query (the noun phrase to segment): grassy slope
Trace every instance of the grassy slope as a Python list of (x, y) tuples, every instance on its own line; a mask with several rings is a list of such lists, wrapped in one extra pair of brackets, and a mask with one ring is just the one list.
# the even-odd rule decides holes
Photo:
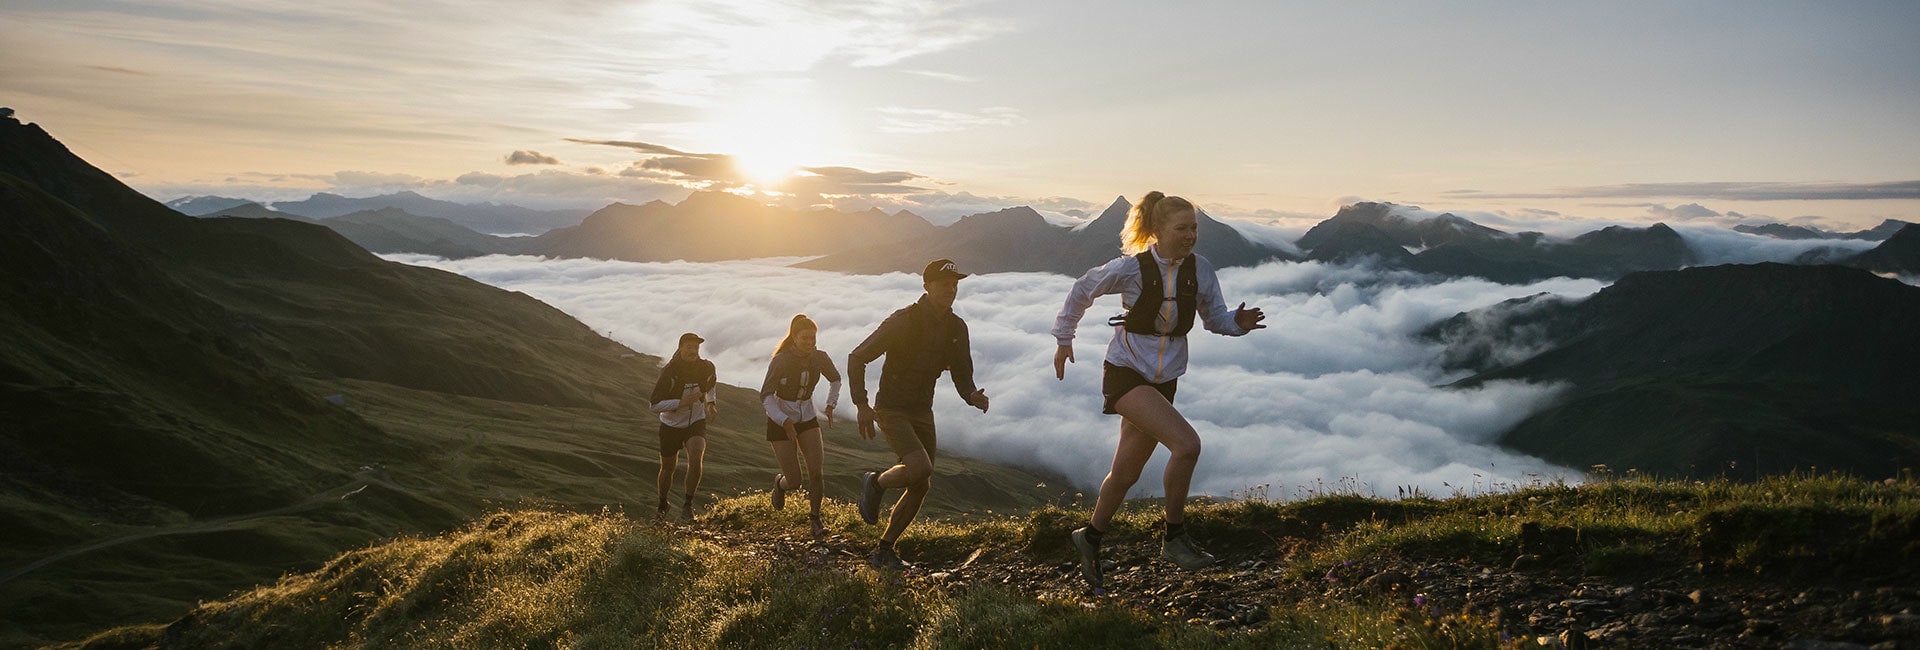
[[(92, 648), (144, 646), (161, 640), (198, 647), (628, 647), (1103, 647), (1492, 647), (1502, 631), (1524, 630), (1524, 621), (1500, 621), (1454, 602), (1434, 613), (1409, 605), (1409, 597), (1329, 601), (1290, 599), (1290, 586), (1320, 584), (1352, 563), (1394, 557), (1503, 565), (1524, 553), (1545, 553), (1548, 569), (1620, 577), (1703, 563), (1713, 572), (1791, 589), (1820, 580), (1912, 577), (1920, 557), (1920, 485), (1835, 478), (1776, 478), (1756, 484), (1666, 482), (1635, 478), (1574, 487), (1555, 484), (1475, 497), (1391, 501), (1338, 493), (1285, 504), (1258, 499), (1200, 506), (1193, 519), (1203, 537), (1271, 561), (1279, 587), (1263, 605), (1272, 615), (1263, 624), (1233, 632), (1171, 623), (1129, 605), (1134, 593), (1097, 597), (1017, 583), (940, 584), (935, 576), (896, 576), (800, 550), (784, 553), (630, 521), (620, 516), (527, 511), (499, 512), (444, 537), (404, 539), (348, 553), (314, 571), (201, 607), (171, 630), (153, 626), (112, 630), (93, 639)], [(917, 526), (900, 542), (903, 553), (934, 565), (978, 553), (986, 563), (1056, 564), (1071, 557), (1061, 539), (1084, 512), (1045, 507), (1026, 516)], [(799, 529), (798, 512), (774, 513), (755, 495), (722, 502), (702, 526), (747, 539), (767, 539)], [(877, 533), (853, 520), (850, 507), (835, 503), (830, 528), (864, 545)], [(1132, 506), (1117, 521), (1118, 536), (1141, 536), (1153, 523), (1153, 510)], [(1532, 539), (1521, 532), (1527, 523), (1546, 531)]]
[[(581, 510), (644, 502), (655, 461), (654, 425), (643, 404), (660, 359), (635, 353), (537, 300), (444, 272), (384, 262), (318, 225), (277, 219), (192, 219), (166, 209), (79, 160), (39, 129), (7, 120), (0, 124), (0, 381), (0, 530), (0, 647), (71, 638), (109, 624), (169, 618), (191, 603), (315, 565), (344, 550), (397, 534), (438, 532), (499, 505), (525, 501)], [(760, 435), (751, 392), (729, 387), (707, 488), (730, 492), (763, 484), (774, 467)], [(1012, 505), (1038, 503), (1041, 477), (975, 462), (942, 467), (982, 488), (976, 498)], [(834, 489), (847, 489), (846, 474), (889, 458), (876, 443), (831, 453)], [(320, 398), (347, 394), (346, 409)], [(964, 507), (948, 499), (931, 507)]]

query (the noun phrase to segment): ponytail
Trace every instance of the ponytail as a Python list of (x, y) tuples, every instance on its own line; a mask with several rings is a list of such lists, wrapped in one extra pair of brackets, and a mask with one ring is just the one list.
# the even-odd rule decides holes
[(1138, 254), (1156, 241), (1158, 229), (1168, 215), (1196, 209), (1189, 201), (1179, 196), (1169, 197), (1158, 191), (1152, 191), (1143, 196), (1132, 208), (1120, 235), (1122, 253), (1128, 255)]
[(778, 356), (787, 349), (793, 339), (799, 332), (810, 330), (817, 333), (818, 325), (804, 314), (796, 314), (790, 322), (789, 330), (786, 336), (778, 343), (774, 352), (774, 356)]

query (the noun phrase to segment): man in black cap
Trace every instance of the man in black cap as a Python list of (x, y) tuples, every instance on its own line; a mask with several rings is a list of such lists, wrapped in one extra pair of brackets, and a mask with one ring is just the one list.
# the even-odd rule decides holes
[(702, 477), (707, 419), (718, 415), (714, 389), (718, 381), (712, 361), (700, 358), (699, 349), (703, 339), (690, 331), (681, 335), (676, 352), (661, 370), (651, 395), (651, 410), (659, 415), (660, 465), (657, 481), (658, 507), (656, 518), (665, 520), (669, 507), (669, 496), (681, 449), (688, 451), (688, 464), (682, 514), (687, 521), (693, 520), (693, 502)]
[[(907, 567), (894, 550), (894, 544), (916, 515), (929, 489), (936, 443), (932, 404), (936, 379), (950, 369), (953, 384), (964, 402), (986, 413), (989, 401), (984, 391), (974, 385), (967, 326), (951, 309), (959, 280), (968, 276), (956, 270), (953, 262), (942, 258), (927, 265), (923, 272), (924, 293), (917, 302), (894, 312), (864, 341), (848, 355), (848, 371), (861, 437), (871, 440), (877, 427), (900, 462), (881, 472), (864, 472), (859, 505), (860, 516), (870, 525), (878, 522), (879, 503), (886, 489), (905, 489), (892, 511), (888, 526), (869, 562), (875, 567), (900, 569)], [(866, 365), (882, 355), (886, 355), (875, 403), (870, 408), (864, 378)]]

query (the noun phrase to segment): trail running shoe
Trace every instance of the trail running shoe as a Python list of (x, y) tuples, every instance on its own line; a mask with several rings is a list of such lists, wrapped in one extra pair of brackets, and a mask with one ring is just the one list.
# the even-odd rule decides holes
[(784, 474), (776, 474), (774, 485), (770, 494), (771, 506), (776, 511), (783, 510), (785, 504), (786, 490), (783, 486), (784, 478)]
[(910, 565), (898, 557), (897, 553), (893, 547), (881, 547), (876, 549), (869, 559), (870, 566), (877, 569), (908, 570)]
[(1184, 532), (1179, 535), (1165, 540), (1163, 546), (1161, 557), (1170, 561), (1187, 570), (1195, 570), (1212, 565), (1216, 560), (1215, 556), (1203, 550), (1194, 542), (1189, 534)]
[(814, 539), (818, 540), (826, 538), (826, 529), (823, 524), (820, 513), (813, 513), (810, 517), (811, 531)]
[(865, 472), (862, 477), (862, 489), (858, 502), (858, 510), (863, 521), (870, 525), (878, 524), (878, 515), (880, 503), (884, 490), (878, 483), (878, 472)]
[(683, 518), (689, 522), (693, 522), (695, 517), (693, 506), (693, 499), (690, 495), (683, 503), (682, 514)]
[(1090, 531), (1086, 526), (1072, 531), (1071, 538), (1074, 546), (1079, 552), (1081, 567), (1083, 575), (1090, 587), (1098, 588), (1102, 586), (1102, 574), (1100, 562), (1100, 548), (1087, 536)]

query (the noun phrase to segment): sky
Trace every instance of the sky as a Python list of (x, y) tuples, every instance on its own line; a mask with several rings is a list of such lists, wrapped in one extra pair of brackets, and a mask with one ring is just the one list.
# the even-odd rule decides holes
[[(1193, 485), (1197, 493), (1231, 496), (1262, 485), (1268, 495), (1285, 499), (1338, 485), (1386, 496), (1412, 486), (1437, 497), (1561, 479), (1579, 482), (1584, 470), (1560, 467), (1495, 446), (1496, 436), (1551, 401), (1561, 387), (1497, 381), (1475, 391), (1438, 388), (1460, 376), (1435, 367), (1440, 344), (1416, 339), (1415, 332), (1456, 313), (1543, 292), (1571, 298), (1588, 296), (1603, 285), (1595, 280), (1557, 279), (1526, 285), (1502, 285), (1474, 279), (1439, 282), (1403, 272), (1313, 263), (1277, 263), (1219, 270), (1226, 299), (1265, 308), (1268, 327), (1239, 338), (1195, 333), (1189, 373), (1181, 377), (1175, 403), (1200, 434), (1204, 447)], [(773, 348), (794, 313), (806, 313), (821, 326), (818, 343), (844, 372), (845, 356), (889, 313), (918, 299), (922, 285), (913, 275), (852, 276), (783, 267), (793, 258), (715, 263), (653, 263), (501, 256), (451, 261), (405, 253), (387, 258), (453, 271), (495, 286), (526, 292), (639, 351), (666, 356), (682, 331), (698, 332), (723, 384), (760, 386)], [(1048, 333), (1073, 279), (1044, 273), (995, 273), (963, 279), (954, 311), (968, 322), (978, 385), (988, 393), (992, 408), (984, 414), (963, 404), (946, 378), (934, 394), (941, 448), (966, 456), (1041, 469), (1067, 478), (1074, 489), (1091, 494), (1108, 469), (1119, 428), (1117, 416), (1100, 415), (1100, 360), (1111, 333), (1104, 317), (1120, 308), (1114, 295), (1096, 302), (1078, 329), (1076, 358), (1063, 382), (1050, 369), (1055, 340)], [(1166, 451), (1152, 459), (1133, 495), (1159, 495)], [(844, 429), (829, 437), (828, 444), (866, 445)], [(1525, 343), (1501, 343), (1510, 358), (1525, 357)], [(851, 406), (844, 389), (839, 407)], [(823, 407), (828, 390), (815, 394)]]
[(1218, 2), (1202, 3), (703, 0), (699, 2), (260, 0), (0, 0), (0, 101), (139, 190), (163, 200), (199, 193), (281, 201), (323, 190), (357, 197), (406, 189), (449, 200), (595, 208), (612, 201), (678, 200), (696, 189), (726, 189), (785, 204), (899, 208), (942, 218), (1024, 204), (1070, 214), (1155, 190), (1188, 197), (1218, 217), (1272, 221), (1324, 218), (1353, 200), (1390, 201), (1427, 209), (1622, 221), (1682, 220), (1696, 214), (1851, 230), (1920, 214), (1920, 4), (1908, 2)]

